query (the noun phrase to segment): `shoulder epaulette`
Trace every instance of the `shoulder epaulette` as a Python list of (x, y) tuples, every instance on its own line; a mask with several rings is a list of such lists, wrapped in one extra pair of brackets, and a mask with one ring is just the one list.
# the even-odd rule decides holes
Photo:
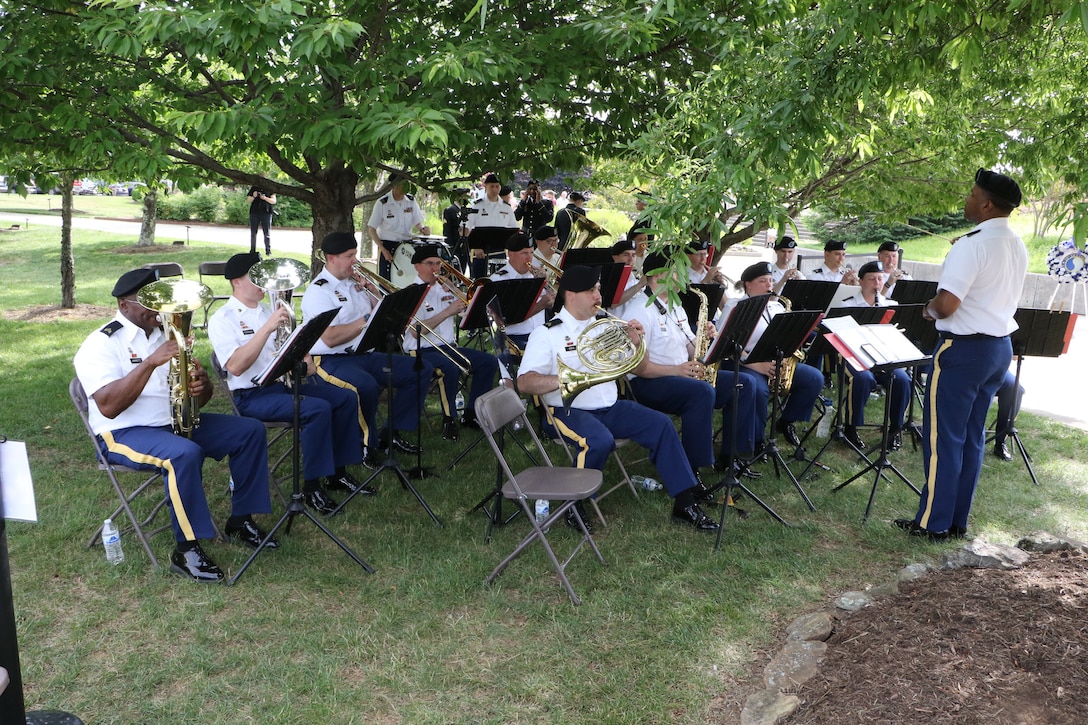
[(500, 269), (492, 274), (492, 276), (504, 276), (508, 274), (509, 274), (509, 270), (505, 269)]
[(411, 194), (406, 194), (406, 198), (410, 200), (414, 200), (414, 196)]
[(554, 317), (549, 321), (543, 324), (545, 328), (551, 328), (556, 326), (562, 323), (562, 319), (558, 317)]
[(975, 229), (961, 236), (965, 237), (969, 237), (974, 235), (982, 231), (981, 229)]
[(385, 195), (387, 196), (384, 196), (379, 199), (379, 203), (383, 204), (387, 203), (389, 199), (389, 195)]
[(328, 279), (326, 278), (319, 278), (312, 283), (317, 286), (321, 286), (324, 285), (328, 283)]
[(99, 330), (108, 337), (123, 328), (123, 324), (119, 320), (114, 320), (109, 323)]

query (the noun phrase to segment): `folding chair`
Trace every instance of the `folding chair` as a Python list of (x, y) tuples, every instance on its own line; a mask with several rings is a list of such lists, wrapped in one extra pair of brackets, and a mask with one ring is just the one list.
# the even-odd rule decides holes
[[(282, 475), (278, 473), (285, 463), (291, 463), (293, 448), (293, 438), (291, 438), (293, 424), (288, 422), (268, 421), (261, 421), (267, 430), (273, 433), (268, 442), (270, 460), (273, 455), (272, 448), (282, 439), (287, 437), (289, 444), (284, 451), (269, 464), (269, 478), (275, 489), (282, 503), (286, 507), (288, 503), (282, 489), (283, 483), (293, 484), (293, 469)], [(233, 413), (240, 417), (245, 417), (238, 409), (233, 396), (227, 385), (227, 374), (213, 351), (210, 359), (211, 365), (218, 379), (223, 385), (226, 397), (230, 400)]]
[[(73, 378), (69, 386), (70, 397), (91, 440), (98, 462), (98, 468), (106, 473), (121, 503), (110, 516), (121, 529), (123, 524), (116, 519), (123, 510), (129, 522), (128, 528), (123, 528), (122, 532), (130, 532), (136, 536), (154, 566), (159, 567), (158, 562), (148, 543), (148, 539), (156, 534), (171, 528), (171, 522), (149, 531), (145, 530), (155, 519), (159, 513), (169, 502), (161, 485), (161, 473), (157, 470), (152, 473), (130, 493), (126, 493), (118, 478), (117, 473), (130, 473), (148, 475), (148, 470), (108, 463), (89, 422), (87, 396), (78, 378)], [(154, 484), (158, 485), (157, 491), (161, 497), (144, 520), (138, 520), (131, 507), (135, 499)], [(91, 549), (100, 540), (102, 528), (100, 525), (87, 544)]]
[(183, 266), (175, 262), (166, 262), (164, 263), (151, 263), (143, 265), (143, 269), (152, 269), (157, 270), (160, 278), (165, 277), (184, 276)]
[[(560, 562), (547, 538), (547, 532), (553, 524), (564, 519), (577, 501), (590, 497), (599, 490), (602, 482), (602, 473), (594, 469), (562, 468), (553, 467), (540, 439), (529, 423), (524, 406), (516, 392), (504, 387), (498, 387), (479, 398), (475, 403), (477, 419), (502, 469), (505, 480), (501, 490), (504, 497), (518, 502), (533, 529), (507, 557), (503, 559), (486, 579), (486, 584), (491, 584), (501, 572), (531, 544), (538, 539), (544, 548), (573, 604), (578, 605), (581, 601), (571, 586), (565, 572), (566, 567), (587, 542), (601, 563), (605, 561), (581, 517), (574, 513), (583, 536), (566, 559)], [(515, 423), (526, 429), (545, 465), (529, 467), (516, 474), (511, 470), (495, 437), (498, 432), (510, 427), (512, 432)], [(544, 499), (558, 504), (543, 522), (538, 522), (530, 500)]]
[[(203, 283), (203, 276), (213, 277), (222, 280), (227, 261), (212, 261), (210, 262), (202, 262), (198, 268), (198, 277), (200, 282)], [(229, 299), (229, 295), (214, 295), (211, 302), (202, 309), (203, 315), (203, 323), (198, 325), (192, 326), (199, 329), (206, 329), (212, 308), (216, 302), (221, 302)]]

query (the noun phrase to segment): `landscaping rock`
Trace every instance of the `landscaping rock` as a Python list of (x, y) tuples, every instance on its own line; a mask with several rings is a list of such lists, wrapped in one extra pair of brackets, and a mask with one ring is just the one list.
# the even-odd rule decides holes
[(1018, 569), (1030, 560), (1030, 554), (1018, 548), (1000, 544), (995, 544), (976, 539), (960, 549), (944, 553), (941, 569), (979, 568)]

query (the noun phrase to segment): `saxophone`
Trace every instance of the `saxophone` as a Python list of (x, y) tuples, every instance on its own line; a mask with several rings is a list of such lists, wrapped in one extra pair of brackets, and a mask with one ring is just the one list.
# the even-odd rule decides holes
[[(700, 362), (706, 357), (710, 347), (710, 340), (706, 330), (709, 320), (709, 304), (707, 295), (693, 285), (690, 289), (700, 300), (699, 314), (697, 320), (693, 359)], [(711, 365), (704, 365), (703, 379), (712, 386), (716, 386), (719, 364), (715, 363)]]
[(158, 313), (166, 337), (175, 341), (178, 347), (178, 353), (170, 360), (168, 374), (172, 426), (175, 434), (188, 437), (199, 424), (199, 405), (189, 392), (189, 381), (196, 373), (196, 367), (192, 357), (191, 322), (193, 312), (208, 305), (213, 300), (213, 293), (207, 286), (193, 280), (159, 280), (141, 288), (137, 294), (139, 304)]
[[(782, 360), (780, 368), (773, 370), (768, 383), (770, 391), (776, 395), (787, 396), (792, 388), (794, 375), (797, 365), (805, 359), (805, 353), (799, 349), (790, 356)], [(787, 298), (778, 295), (779, 300), (787, 312), (792, 311), (792, 302)]]

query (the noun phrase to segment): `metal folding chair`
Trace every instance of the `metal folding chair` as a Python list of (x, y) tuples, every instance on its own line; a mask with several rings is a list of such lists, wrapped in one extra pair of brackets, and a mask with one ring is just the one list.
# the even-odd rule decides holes
[[(499, 387), (478, 398), (475, 404), (477, 419), (502, 469), (505, 480), (501, 491), (505, 498), (517, 501), (533, 529), (507, 557), (503, 559), (487, 578), (486, 583), (491, 584), (502, 571), (534, 541), (539, 541), (545, 550), (573, 604), (578, 605), (581, 601), (574, 591), (566, 575), (566, 567), (587, 542), (600, 562), (606, 563), (580, 515), (574, 514), (583, 536), (564, 561), (560, 562), (547, 538), (547, 532), (552, 525), (564, 519), (577, 501), (590, 497), (599, 490), (602, 482), (602, 472), (593, 469), (563, 468), (553, 467), (539, 437), (530, 425), (523, 405), (517, 393), (505, 387)], [(512, 435), (515, 422), (528, 431), (544, 465), (531, 466), (515, 474), (510, 467), (495, 436), (509, 427)], [(538, 523), (531, 502), (543, 498), (556, 505), (544, 521)]]
[[(222, 281), (227, 261), (211, 261), (201, 263), (198, 268), (198, 279), (202, 284), (204, 276), (214, 277)], [(200, 329), (206, 329), (213, 306), (218, 302), (222, 302), (229, 299), (229, 295), (214, 295), (211, 302), (202, 308), (203, 316), (203, 320), (202, 324), (194, 324), (193, 327)]]
[[(78, 378), (72, 378), (69, 387), (70, 398), (92, 442), (98, 463), (98, 468), (106, 473), (120, 502), (109, 518), (113, 519), (123, 533), (128, 532), (136, 536), (154, 566), (159, 567), (158, 562), (148, 543), (148, 539), (156, 534), (171, 528), (170, 521), (151, 530), (146, 529), (154, 522), (159, 512), (169, 503), (162, 485), (161, 472), (157, 470), (149, 475), (147, 470), (109, 463), (89, 423), (87, 396)], [(138, 520), (132, 508), (133, 501), (153, 485), (158, 485), (151, 491), (158, 491), (159, 498), (145, 518)], [(137, 487), (128, 492), (122, 486), (118, 478), (117, 473), (128, 473), (139, 474), (146, 477)], [(100, 525), (87, 544), (91, 549), (101, 538), (102, 527)], [(117, 518), (123, 510), (128, 521), (127, 527)]]
[(152, 269), (157, 270), (160, 278), (177, 276), (184, 277), (184, 271), (181, 264), (174, 262), (165, 262), (163, 263), (151, 263), (143, 265), (143, 269)]

